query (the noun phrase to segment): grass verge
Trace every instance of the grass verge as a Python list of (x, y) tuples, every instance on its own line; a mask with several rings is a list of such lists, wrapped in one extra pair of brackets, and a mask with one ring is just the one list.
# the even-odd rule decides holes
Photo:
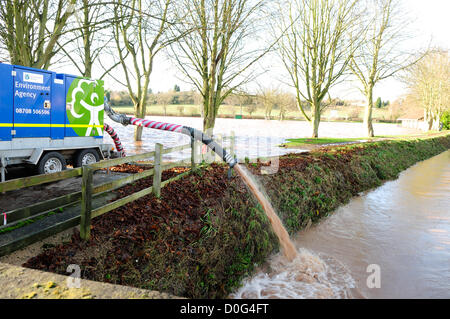
[(355, 142), (366, 140), (368, 139), (360, 138), (329, 138), (325, 137), (323, 138), (305, 138), (287, 139), (288, 142), (283, 144), (282, 146), (284, 147), (291, 148), (297, 147), (305, 145), (318, 145), (337, 144)]

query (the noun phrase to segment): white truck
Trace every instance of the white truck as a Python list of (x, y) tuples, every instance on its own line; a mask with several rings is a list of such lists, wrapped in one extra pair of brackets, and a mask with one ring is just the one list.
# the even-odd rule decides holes
[(5, 181), (5, 174), (7, 166), (26, 165), (35, 167), (39, 174), (58, 172), (66, 169), (66, 165), (70, 164), (76, 167), (96, 162), (101, 159), (118, 156), (112, 145), (103, 143), (104, 122), (104, 94), (103, 81), (88, 79), (50, 71), (0, 63), (0, 76), (2, 80), (0, 84), (0, 157), (1, 181)]

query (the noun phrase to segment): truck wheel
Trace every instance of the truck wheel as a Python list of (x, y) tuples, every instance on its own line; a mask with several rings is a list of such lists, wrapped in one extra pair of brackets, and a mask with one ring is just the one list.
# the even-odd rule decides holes
[(97, 151), (92, 149), (87, 149), (77, 153), (77, 154), (74, 161), (74, 166), (77, 167), (81, 167), (85, 165), (90, 165), (95, 163), (99, 161), (99, 156)]
[(48, 174), (58, 172), (60, 172), (66, 169), (66, 161), (65, 159), (60, 153), (56, 152), (52, 152), (45, 154), (40, 160), (37, 167), (38, 173), (39, 174)]

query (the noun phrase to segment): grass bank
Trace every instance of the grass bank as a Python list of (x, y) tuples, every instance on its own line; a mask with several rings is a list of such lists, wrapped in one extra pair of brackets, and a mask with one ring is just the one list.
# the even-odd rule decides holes
[(287, 142), (279, 146), (282, 146), (280, 147), (293, 148), (299, 148), (304, 147), (310, 145), (320, 145), (339, 144), (356, 142), (361, 141), (366, 139), (362, 138), (330, 138), (326, 137), (322, 138), (303, 138), (287, 139)]
[(409, 140), (413, 139), (435, 137), (442, 136), (446, 134), (445, 132), (433, 131), (428, 131), (421, 133), (417, 134), (399, 135), (380, 135), (373, 137), (347, 138), (320, 137), (318, 138), (294, 138), (286, 139), (287, 142), (279, 146), (281, 147), (290, 148), (302, 148), (311, 149), (307, 146), (318, 146), (320, 147), (329, 145), (334, 146), (338, 146), (338, 144), (347, 144), (359, 142), (386, 140)]
[[(162, 196), (159, 200), (150, 195), (93, 220), (91, 240), (87, 243), (80, 241), (79, 234), (76, 230), (70, 241), (47, 249), (39, 255), (30, 259), (24, 266), (64, 274), (69, 264), (81, 265), (83, 278), (167, 292), (175, 295), (193, 298), (221, 298), (226, 296), (254, 271), (255, 265), (262, 264), (266, 258), (279, 249), (278, 242), (264, 213), (238, 177), (227, 179), (225, 165), (214, 164), (183, 179), (170, 184), (162, 190)], [(425, 160), (450, 148), (450, 134), (443, 136), (420, 139), (384, 141), (350, 145), (320, 150), (304, 154), (287, 155), (280, 158), (278, 171), (272, 175), (260, 175), (261, 167), (268, 164), (256, 163), (247, 165), (264, 187), (271, 201), (291, 234), (329, 214), (339, 206), (346, 203), (361, 192), (381, 185), (384, 181), (397, 178), (400, 172), (419, 161)], [(151, 179), (146, 179), (118, 190), (121, 197), (151, 185)]]

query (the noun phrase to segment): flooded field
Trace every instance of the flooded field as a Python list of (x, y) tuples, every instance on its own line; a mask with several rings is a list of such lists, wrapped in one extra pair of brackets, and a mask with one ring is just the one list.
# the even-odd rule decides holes
[[(224, 145), (229, 146), (229, 136), (234, 132), (236, 139), (236, 152), (239, 159), (282, 155), (294, 152), (301, 152), (302, 150), (285, 149), (277, 146), (283, 143), (289, 138), (309, 137), (311, 133), (311, 128), (307, 122), (297, 121), (286, 121), (244, 120), (217, 118), (214, 134), (218, 137), (224, 136)], [(154, 151), (154, 143), (161, 143), (167, 148), (190, 143), (189, 137), (179, 134), (151, 129), (144, 129), (142, 142), (133, 142), (134, 127), (130, 125), (126, 127), (107, 119), (107, 123), (115, 128), (128, 155)], [(365, 131), (362, 123), (323, 122), (320, 126), (319, 136), (330, 137), (365, 137)], [(418, 130), (403, 128), (395, 124), (374, 123), (374, 130), (377, 135), (400, 135), (418, 133)], [(152, 120), (173, 123), (191, 127), (202, 130), (202, 119), (190, 117), (153, 117), (145, 117)], [(190, 149), (182, 152), (165, 155), (165, 160), (180, 160), (190, 157)], [(105, 143), (113, 142), (110, 138), (106, 136)]]

